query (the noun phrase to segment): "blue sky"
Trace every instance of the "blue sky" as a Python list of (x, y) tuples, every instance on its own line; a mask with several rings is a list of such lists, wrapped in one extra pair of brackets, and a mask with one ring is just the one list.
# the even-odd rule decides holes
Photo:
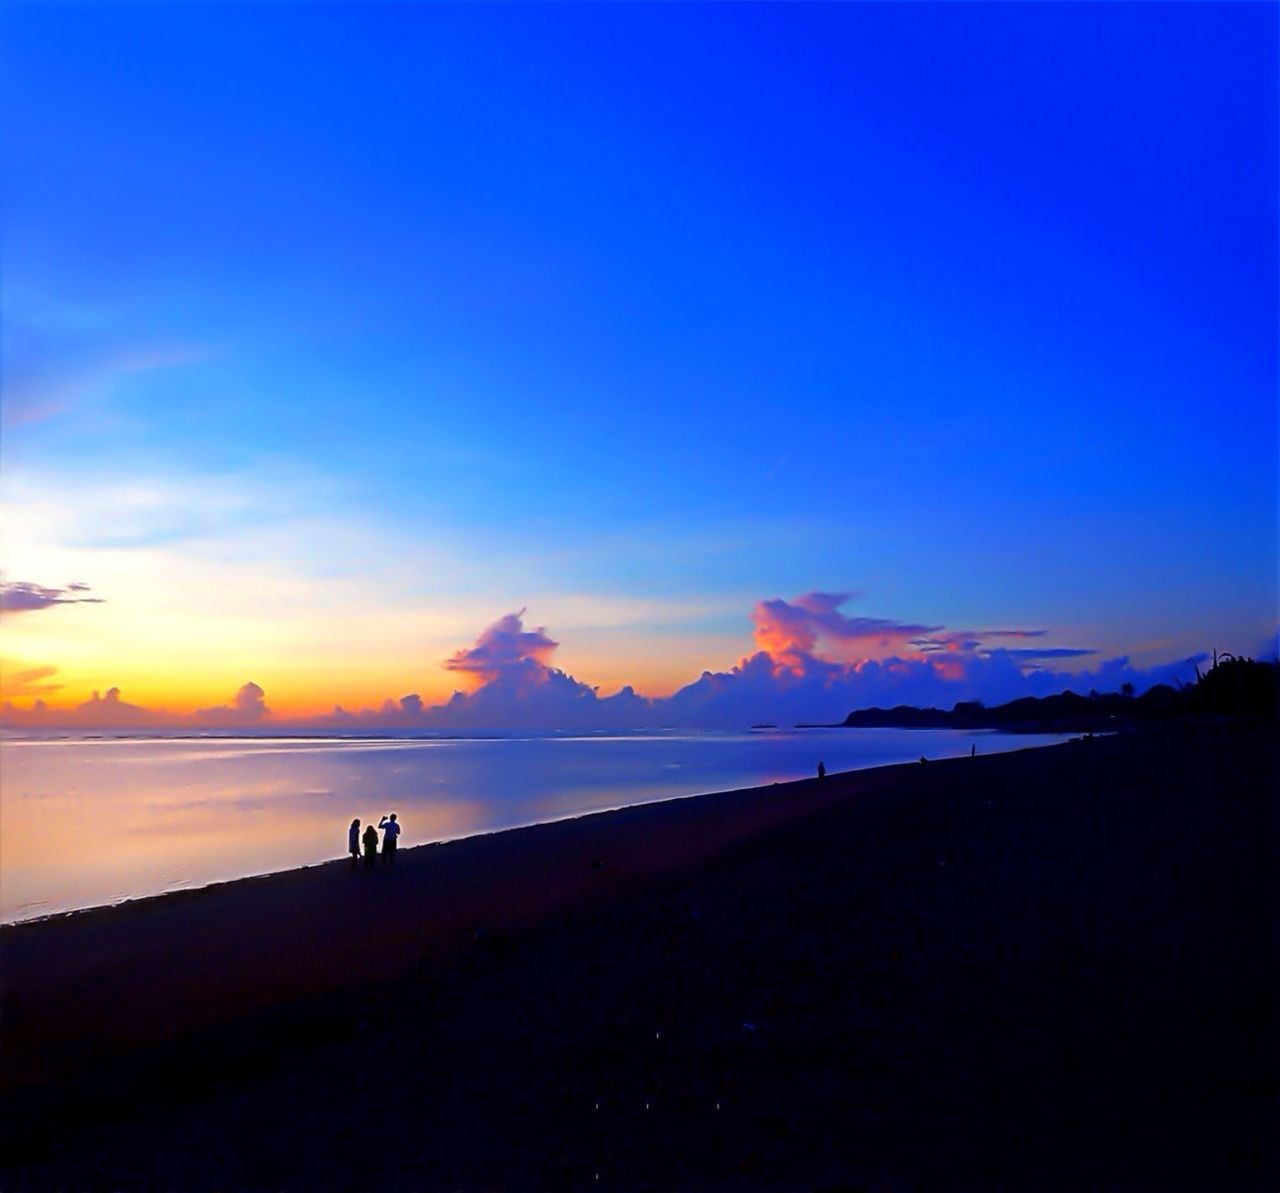
[[(4, 564), (9, 581), (92, 584), (106, 603), (12, 618), (7, 654), (60, 667), (72, 683), (132, 681), (162, 692), (224, 690), (230, 678), (195, 651), (166, 679), (159, 649), (128, 663), (131, 628), (162, 616), (216, 619), (217, 655), (245, 678), (265, 664), (290, 694), (305, 688), (309, 642), (345, 640), (336, 689), (448, 688), (438, 652), (524, 604), (562, 642), (560, 661), (589, 682), (665, 689), (743, 656), (757, 599), (853, 589), (865, 614), (934, 624), (1048, 626), (1056, 643), (1156, 662), (1212, 647), (1253, 651), (1276, 625), (1277, 11), (1273, 5), (181, 5), (8, 6), (2, 55), (7, 189), (3, 269), (5, 431), (0, 482), (19, 533)], [(408, 653), (378, 641), (373, 622), (424, 626)], [(308, 626), (276, 660), (258, 661), (282, 622)], [(233, 615), (191, 587), (236, 589)]]

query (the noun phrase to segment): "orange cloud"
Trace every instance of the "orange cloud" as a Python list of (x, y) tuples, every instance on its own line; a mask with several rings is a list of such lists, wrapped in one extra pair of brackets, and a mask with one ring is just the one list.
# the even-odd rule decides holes
[(755, 643), (780, 665), (792, 671), (803, 670), (801, 657), (815, 654), (821, 644), (843, 657), (863, 657), (903, 650), (913, 640), (923, 635), (935, 633), (942, 628), (871, 617), (850, 617), (839, 612), (839, 607), (856, 594), (811, 592), (789, 601), (775, 598), (758, 602), (752, 612)]
[(58, 668), (50, 665), (36, 666), (25, 666), (14, 660), (0, 658), (0, 690), (7, 699), (23, 699), (42, 698), (61, 690), (64, 685), (60, 682), (48, 682), (60, 672)]

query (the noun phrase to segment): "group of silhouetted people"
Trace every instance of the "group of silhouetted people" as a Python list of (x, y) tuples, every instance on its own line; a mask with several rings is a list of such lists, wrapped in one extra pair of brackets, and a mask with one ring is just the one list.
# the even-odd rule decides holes
[(353, 819), (349, 829), (349, 849), (352, 870), (356, 868), (362, 855), (366, 871), (374, 869), (377, 863), (379, 841), (377, 829), (383, 829), (382, 856), (384, 867), (394, 867), (397, 848), (397, 842), (401, 827), (398, 822), (396, 812), (382, 818), (377, 827), (370, 822), (361, 835), (359, 818)]

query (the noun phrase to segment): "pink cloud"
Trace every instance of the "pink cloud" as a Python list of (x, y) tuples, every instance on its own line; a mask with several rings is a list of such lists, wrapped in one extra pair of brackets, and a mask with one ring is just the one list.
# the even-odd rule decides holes
[[(810, 592), (790, 601), (775, 599), (758, 602), (752, 614), (758, 651), (727, 672), (707, 673), (662, 704), (672, 712), (672, 723), (740, 724), (762, 719), (781, 723), (834, 721), (856, 708), (903, 703), (949, 707), (957, 701), (977, 698), (997, 702), (1022, 696), (1049, 694), (1089, 680), (1087, 687), (1128, 682), (1143, 688), (1156, 681), (1132, 670), (1124, 658), (1105, 663), (1096, 675), (1053, 672), (1046, 663), (1097, 653), (1089, 648), (1051, 646), (1012, 648), (999, 645), (999, 639), (1039, 639), (1048, 635), (1045, 629), (950, 630), (941, 625), (926, 626), (887, 618), (846, 616), (839, 609), (853, 594)], [(1175, 664), (1173, 674), (1190, 677), (1191, 665)]]
[(501, 680), (509, 682), (540, 682), (548, 668), (548, 662), (559, 644), (547, 636), (544, 628), (525, 631), (522, 619), (526, 611), (522, 609), (516, 613), (507, 614), (484, 630), (473, 647), (461, 649), (444, 661), (444, 669), (473, 677), (483, 685)]
[(479, 683), (469, 692), (455, 692), (449, 701), (424, 712), (424, 724), (441, 728), (551, 728), (621, 727), (648, 724), (651, 703), (628, 687), (609, 697), (600, 697), (596, 689), (549, 665), (558, 644), (541, 627), (526, 631), (523, 624), (524, 610), (506, 615), (484, 630), (473, 647), (461, 649), (444, 662), (445, 669), (465, 674)]
[[(468, 729), (569, 729), (674, 726), (745, 726), (757, 722), (835, 722), (857, 708), (906, 704), (948, 708), (960, 700), (981, 699), (990, 703), (1071, 689), (1113, 691), (1126, 682), (1143, 691), (1154, 683), (1193, 678), (1194, 659), (1139, 672), (1123, 657), (1104, 661), (1093, 671), (1070, 673), (1053, 670), (1054, 661), (1096, 652), (1071, 646), (1003, 647), (997, 641), (1045, 638), (1047, 630), (951, 630), (887, 618), (846, 616), (839, 609), (851, 594), (812, 592), (793, 599), (759, 601), (752, 613), (758, 649), (725, 672), (709, 671), (668, 698), (649, 700), (627, 687), (609, 697), (550, 664), (558, 645), (543, 628), (525, 629), (523, 610), (505, 615), (483, 630), (473, 645), (454, 652), (443, 666), (467, 677), (471, 686), (438, 706), (426, 707), (417, 694), (386, 700), (380, 708), (353, 712), (336, 705), (330, 714), (289, 723), (288, 727), (381, 730)], [(127, 703), (115, 687), (72, 710), (50, 710), (38, 700), (28, 709), (4, 706), (4, 723), (25, 726), (105, 727), (174, 726), (250, 728), (267, 723), (287, 727), (269, 712), (262, 687), (249, 682), (226, 704), (178, 717)], [(33, 695), (53, 670), (34, 668), (20, 673), (27, 688), (17, 694)]]
[(834, 648), (845, 658), (858, 652), (863, 656), (904, 648), (914, 637), (935, 632), (941, 628), (872, 617), (851, 617), (841, 613), (838, 608), (856, 594), (811, 592), (788, 601), (777, 598), (758, 602), (752, 612), (756, 645), (781, 665), (794, 670), (801, 655), (813, 654), (821, 643)]

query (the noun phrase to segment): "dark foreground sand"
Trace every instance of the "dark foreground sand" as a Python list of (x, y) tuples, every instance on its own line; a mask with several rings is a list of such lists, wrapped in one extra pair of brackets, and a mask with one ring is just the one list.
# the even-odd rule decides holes
[(1195, 729), (883, 770), (658, 805), (402, 853), (396, 874), (349, 874), (345, 862), (0, 931), (2, 1190), (755, 1189), (1275, 1190), (1278, 1186), (1277, 757), (1273, 732)]

